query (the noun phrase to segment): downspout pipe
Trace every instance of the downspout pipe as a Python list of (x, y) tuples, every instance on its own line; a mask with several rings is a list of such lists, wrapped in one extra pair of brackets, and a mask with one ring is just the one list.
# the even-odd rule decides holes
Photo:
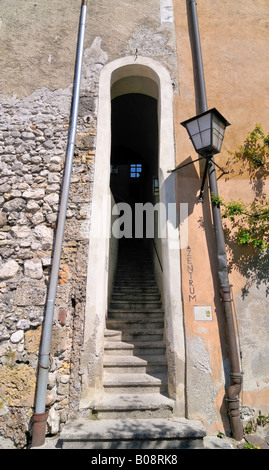
[[(226, 324), (226, 332), (229, 351), (230, 367), (230, 385), (226, 391), (226, 395), (225, 399), (230, 419), (231, 428), (234, 439), (240, 441), (243, 437), (243, 429), (240, 417), (239, 404), (239, 395), (241, 391), (242, 375), (240, 364), (239, 354), (236, 337), (236, 331), (232, 309), (231, 288), (229, 283), (228, 272), (227, 258), (224, 233), (223, 231), (221, 215), (219, 205), (212, 202), (212, 213), (215, 232), (218, 268), (218, 277), (221, 299), (222, 300)], [(194, 55), (197, 77), (197, 90), (200, 108), (198, 113), (201, 113), (208, 110), (203, 65), (201, 46), (199, 29), (196, 0), (190, 0), (190, 11), (194, 50)], [(218, 192), (216, 173), (213, 157), (209, 164), (208, 173), (210, 192), (217, 196)]]
[(46, 304), (39, 359), (38, 375), (35, 404), (35, 411), (33, 416), (32, 442), (31, 447), (39, 447), (43, 445), (45, 441), (46, 427), (48, 412), (46, 412), (46, 399), (48, 375), (50, 364), (50, 350), (52, 333), (53, 319), (59, 272), (64, 234), (67, 207), (68, 203), (69, 191), (76, 137), (79, 101), (82, 66), (83, 52), (86, 24), (87, 4), (87, 0), (82, 0), (77, 50), (75, 71), (70, 125), (66, 152), (65, 167), (56, 233), (49, 287)]

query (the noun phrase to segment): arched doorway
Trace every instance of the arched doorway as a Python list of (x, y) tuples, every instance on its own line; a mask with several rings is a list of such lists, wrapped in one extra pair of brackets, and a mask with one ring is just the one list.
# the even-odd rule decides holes
[[(116, 177), (117, 165), (111, 150), (117, 150), (112, 139), (111, 114), (113, 100), (118, 98), (118, 111), (128, 107), (127, 102), (134, 104), (138, 99), (149, 114), (155, 105), (155, 124), (150, 123), (154, 136), (151, 141), (154, 158), (148, 160), (144, 152), (140, 153), (133, 144), (130, 150), (136, 154), (137, 160), (130, 163), (129, 172), (138, 175), (144, 164), (152, 165), (146, 187), (154, 174), (159, 180), (159, 200), (166, 210), (166, 236), (158, 240), (158, 248), (162, 263), (162, 272), (159, 271), (159, 282), (161, 286), (165, 311), (165, 326), (169, 374), (168, 383), (169, 396), (175, 400), (175, 411), (178, 416), (185, 416), (185, 353), (183, 319), (181, 296), (179, 229), (169, 218), (168, 204), (175, 204), (175, 177), (167, 171), (175, 166), (173, 115), (173, 91), (170, 77), (166, 69), (160, 63), (148, 58), (138, 57), (134, 63), (133, 57), (127, 57), (110, 63), (101, 72), (100, 85), (94, 182), (90, 232), (87, 292), (87, 303), (85, 315), (84, 346), (81, 360), (82, 388), (80, 408), (87, 408), (95, 395), (102, 393), (103, 350), (105, 321), (108, 307), (109, 288), (113, 272), (113, 259), (111, 247), (111, 226), (112, 222), (110, 178), (112, 156), (112, 166)], [(95, 225), (100, 223), (100, 219), (102, 227), (101, 236)], [(124, 140), (119, 138), (120, 147), (124, 147)], [(143, 189), (143, 199), (148, 191)], [(155, 254), (156, 266), (160, 265)], [(145, 136), (143, 146), (148, 141)], [(138, 161), (143, 157), (144, 161)]]
[(154, 189), (154, 181), (158, 181), (158, 124), (157, 99), (142, 93), (127, 93), (114, 98), (111, 102), (111, 165), (110, 186), (113, 197), (116, 203), (123, 202), (130, 205), (132, 212), (132, 225), (131, 230), (126, 231), (127, 236), (131, 231), (134, 238), (141, 237), (142, 232), (146, 237), (146, 229), (145, 224), (135, 230), (135, 208), (138, 203), (142, 204), (149, 203), (155, 204), (157, 199), (157, 183)]

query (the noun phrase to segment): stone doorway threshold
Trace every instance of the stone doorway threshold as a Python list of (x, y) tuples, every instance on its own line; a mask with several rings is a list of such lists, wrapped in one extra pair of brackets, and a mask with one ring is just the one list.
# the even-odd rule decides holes
[(201, 422), (194, 420), (188, 420), (183, 418), (161, 419), (115, 419), (93, 420), (82, 418), (66, 424), (59, 437), (58, 445), (63, 449), (195, 449), (204, 448), (203, 439), (206, 434), (205, 430)]

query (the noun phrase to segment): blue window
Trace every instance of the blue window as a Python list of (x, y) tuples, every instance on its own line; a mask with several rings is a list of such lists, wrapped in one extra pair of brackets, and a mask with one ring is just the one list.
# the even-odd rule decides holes
[(141, 174), (142, 170), (142, 165), (140, 164), (131, 164), (130, 167), (130, 177), (133, 178), (139, 178)]

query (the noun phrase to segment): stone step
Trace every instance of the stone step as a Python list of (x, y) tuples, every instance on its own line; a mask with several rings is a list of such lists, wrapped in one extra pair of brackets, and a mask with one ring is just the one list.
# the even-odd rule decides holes
[(106, 372), (119, 373), (127, 373), (131, 372), (134, 373), (141, 372), (146, 373), (151, 373), (152, 375), (160, 373), (165, 374), (167, 369), (167, 363), (165, 355), (157, 355), (145, 356), (143, 359), (136, 356), (129, 355), (105, 355), (104, 360), (104, 367)]
[(115, 279), (106, 323), (104, 348), (103, 379), (104, 395), (99, 403), (95, 402), (91, 408), (94, 416), (101, 419), (108, 418), (112, 419), (124, 417), (128, 418), (153, 417), (168, 417), (172, 415), (174, 402), (162, 394), (167, 393), (167, 365), (165, 353), (166, 347), (163, 341), (164, 329), (164, 313), (160, 296), (153, 273), (152, 264), (138, 258), (136, 252), (129, 262), (126, 258), (122, 263), (122, 252), (119, 256), (118, 268)]
[(154, 342), (140, 341), (136, 341), (134, 342), (133, 343), (133, 354), (143, 358), (146, 356), (155, 355), (159, 356), (165, 354), (166, 348), (166, 344), (162, 341)]
[(111, 341), (117, 341), (130, 342), (132, 343), (136, 341), (162, 341), (163, 337), (163, 328), (158, 329), (156, 328), (151, 328), (147, 325), (140, 328), (136, 324), (136, 326), (132, 328), (124, 329), (122, 331), (118, 330), (105, 330), (105, 340)]
[(149, 342), (151, 341), (155, 343), (155, 342), (162, 341), (163, 339), (164, 334), (163, 329), (157, 329), (159, 330), (146, 328), (147, 329), (141, 329), (135, 328), (137, 329), (129, 329), (129, 331), (122, 331), (122, 340), (125, 342), (129, 342), (134, 343), (135, 341), (144, 342)]
[(109, 355), (124, 355), (122, 354), (131, 355), (133, 354), (137, 356), (144, 358), (144, 356), (157, 355), (157, 356), (165, 354), (166, 346), (162, 341), (156, 342), (145, 342), (147, 341), (141, 342), (127, 343), (120, 341), (106, 341), (104, 347), (105, 353)]
[(144, 316), (136, 316), (136, 318), (132, 318), (126, 319), (124, 316), (123, 318), (118, 320), (114, 319), (107, 320), (106, 324), (107, 328), (111, 328), (113, 330), (118, 330), (123, 331), (129, 329), (131, 330), (136, 328), (137, 327), (143, 326), (145, 328), (147, 327), (156, 329), (163, 328), (164, 324), (164, 319), (163, 317), (157, 318), (152, 318), (150, 322), (149, 322), (148, 318), (144, 318)]
[(122, 339), (122, 331), (114, 329), (105, 329), (104, 335), (105, 341), (121, 341)]
[(140, 276), (136, 278), (127, 277), (117, 278), (117, 276), (114, 280), (113, 289), (115, 293), (119, 288), (123, 287), (131, 289), (136, 289), (143, 288), (152, 289), (156, 287), (156, 283), (155, 280), (152, 280), (148, 278), (149, 277), (144, 278)]
[(116, 273), (115, 278), (115, 282), (124, 280), (132, 282), (135, 281), (139, 281), (143, 280), (145, 282), (147, 281), (148, 283), (152, 282), (153, 283), (155, 282), (155, 278), (153, 274), (152, 273), (142, 272), (136, 272), (138, 273), (132, 272), (127, 273), (121, 272), (123, 273)]
[(129, 343), (125, 343), (121, 341), (105, 341), (104, 348), (104, 350), (105, 354), (110, 355), (127, 355), (125, 356), (133, 355), (134, 347), (134, 345)]
[(149, 294), (158, 294), (159, 296), (159, 290), (156, 286), (156, 283), (152, 286), (147, 287), (144, 283), (140, 286), (131, 286), (133, 285), (128, 286), (124, 286), (120, 285), (116, 286), (114, 284), (114, 288), (113, 290), (114, 292), (120, 294), (118, 293), (128, 294), (128, 293), (136, 295)]
[(155, 377), (145, 373), (137, 374), (128, 373), (130, 374), (109, 374), (104, 371), (104, 377), (103, 384), (105, 393), (137, 393), (139, 390), (139, 393), (152, 393), (161, 392), (162, 390), (166, 390), (167, 384), (159, 378)]
[(105, 356), (103, 364), (105, 373), (120, 373), (124, 374), (133, 373), (146, 373), (146, 369), (148, 364), (147, 361), (142, 359), (135, 356), (114, 356), (108, 355), (110, 356)]
[(135, 321), (139, 322), (144, 319), (148, 324), (151, 324), (151, 321), (155, 320), (159, 320), (163, 321), (164, 316), (162, 312), (158, 313), (159, 314), (147, 312), (145, 315), (144, 312), (132, 312), (128, 311), (128, 312), (118, 310), (116, 311), (110, 312), (109, 315), (110, 320), (107, 321), (109, 321), (113, 320), (122, 321), (126, 321), (128, 322), (131, 318), (134, 322)]
[(141, 292), (139, 293), (132, 290), (129, 292), (118, 292), (115, 290), (111, 298), (112, 302), (125, 301), (129, 302), (136, 301), (139, 297), (140, 301), (146, 302), (149, 301), (151, 302), (154, 301), (160, 302), (160, 294), (158, 293), (143, 293)]
[(167, 374), (167, 362), (166, 355), (164, 354), (156, 354), (152, 355), (143, 355), (142, 359), (146, 361), (147, 362), (146, 371), (148, 373), (153, 375), (161, 373), (163, 374)]
[(200, 421), (178, 418), (168, 419), (164, 418), (148, 419), (134, 419), (130, 418), (116, 419), (104, 419), (96, 420), (81, 418), (66, 423), (60, 435), (60, 442), (62, 449), (154, 449), (158, 450), (167, 449), (195, 449), (204, 448), (203, 440), (206, 435), (204, 427)]
[(135, 280), (133, 279), (129, 279), (125, 278), (119, 279), (115, 278), (114, 285), (114, 289), (118, 289), (119, 287), (140, 288), (151, 288), (156, 287), (156, 283), (155, 280), (143, 279), (139, 278)]
[(160, 301), (146, 301), (138, 299), (137, 301), (131, 300), (132, 301), (121, 300), (117, 301), (111, 300), (110, 305), (110, 309), (113, 310), (123, 310), (130, 309), (131, 311), (136, 310), (141, 310), (161, 309), (162, 307), (162, 302)]
[(129, 418), (167, 418), (171, 417), (174, 409), (174, 401), (167, 397), (158, 393), (146, 393), (144, 394), (105, 394), (99, 402), (95, 401), (91, 408), (92, 408), (92, 414), (95, 418), (100, 419), (110, 418), (111, 419), (116, 418), (120, 419), (124, 417)]
[(162, 308), (150, 309), (142, 308), (138, 310), (133, 309), (135, 310), (130, 311), (130, 309), (118, 308), (112, 308), (110, 307), (108, 311), (108, 319), (114, 318), (113, 317), (112, 315), (119, 314), (132, 316), (136, 314), (143, 315), (144, 315), (149, 318), (149, 316), (157, 318), (157, 315), (164, 315), (164, 312)]

